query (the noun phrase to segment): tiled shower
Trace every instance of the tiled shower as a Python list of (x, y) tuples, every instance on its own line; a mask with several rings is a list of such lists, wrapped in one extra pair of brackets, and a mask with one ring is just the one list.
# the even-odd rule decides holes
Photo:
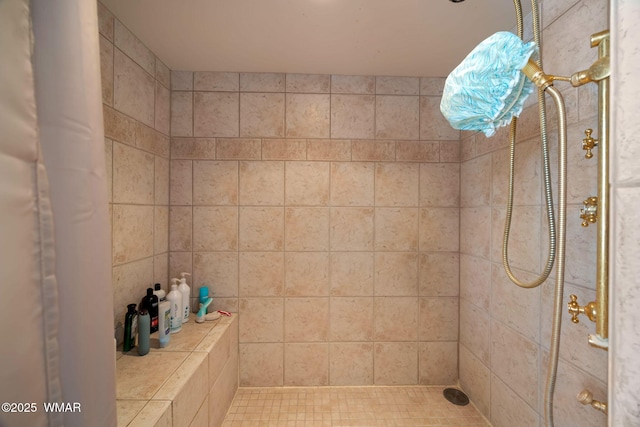
[[(314, 75), (170, 70), (99, 3), (107, 165), (110, 173), (116, 322), (124, 317), (125, 304), (137, 301), (151, 283), (164, 283), (184, 270), (192, 274), (192, 288), (209, 285), (216, 308), (240, 313), (240, 386), (400, 385), (459, 384), (494, 426), (535, 425), (541, 424), (551, 315), (552, 283), (535, 290), (520, 290), (503, 276), (500, 251), (507, 181), (507, 136), (505, 130), (492, 138), (451, 129), (437, 110), (444, 78)], [(576, 213), (585, 197), (595, 190), (595, 164), (585, 161), (580, 145), (584, 128), (595, 127), (595, 91), (590, 87), (562, 89), (569, 108), (569, 221), (566, 294), (575, 293), (583, 300), (593, 297), (595, 232), (581, 227)], [(537, 118), (533, 97), (521, 120), (512, 262), (518, 274), (527, 278), (538, 271), (546, 256), (546, 230), (542, 203)], [(596, 55), (588, 46), (588, 35), (606, 26), (606, 0), (547, 1), (542, 6), (545, 69), (563, 75), (588, 66)], [(575, 403), (575, 394), (587, 386), (599, 397), (606, 396), (606, 352), (588, 347), (585, 338), (591, 324), (571, 324), (565, 317), (556, 407), (558, 425), (605, 425), (607, 417)]]

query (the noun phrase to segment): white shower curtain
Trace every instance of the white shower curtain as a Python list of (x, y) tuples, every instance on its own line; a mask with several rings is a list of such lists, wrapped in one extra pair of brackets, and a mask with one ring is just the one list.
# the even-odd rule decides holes
[[(91, 0), (0, 0), (0, 281), (0, 427), (21, 426), (116, 426), (113, 316), (110, 259), (110, 234), (101, 103), (96, 1)], [(45, 403), (62, 403), (65, 411), (46, 412)]]

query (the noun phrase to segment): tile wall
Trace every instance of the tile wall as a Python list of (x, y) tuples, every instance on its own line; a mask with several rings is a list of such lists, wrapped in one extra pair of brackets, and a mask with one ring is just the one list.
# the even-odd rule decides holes
[(193, 72), (171, 71), (171, 134), (169, 240), (171, 277), (182, 271), (193, 273), (193, 297), (200, 286), (208, 286), (215, 297), (215, 308), (240, 312), (240, 386), (300, 386), (394, 384), (451, 384), (457, 381), (459, 230), (459, 132), (451, 129), (438, 112), (443, 79), (251, 73)]
[[(461, 149), (460, 272), (460, 384), (494, 426), (544, 426), (544, 396), (550, 340), (554, 279), (548, 279), (540, 289), (521, 289), (510, 282), (503, 271), (501, 257), (508, 177), (508, 132), (506, 128), (493, 137), (463, 132)], [(596, 85), (576, 88), (560, 82), (555, 85), (564, 94), (568, 115), (568, 173), (567, 244), (564, 307), (571, 294), (576, 294), (582, 305), (595, 299), (595, 276), (596, 240), (595, 227), (581, 228), (579, 214), (583, 199), (596, 194), (597, 150), (592, 160), (585, 159), (582, 144), (585, 128), (597, 129)], [(542, 184), (538, 115), (534, 96), (520, 119), (516, 155), (516, 182), (510, 255), (511, 265), (516, 275), (525, 281), (534, 279), (543, 268), (547, 258), (547, 231)], [(607, 352), (590, 346), (587, 342), (587, 335), (594, 332), (594, 324), (582, 316), (579, 324), (573, 324), (564, 308), (561, 349), (555, 400), (555, 424), (563, 426), (607, 426), (606, 415), (578, 403), (575, 396), (584, 388), (591, 390), (595, 399), (607, 401)], [(550, 74), (566, 75), (587, 68), (597, 57), (597, 51), (589, 46), (589, 35), (607, 28), (607, 0), (556, 1), (546, 0), (542, 6), (544, 68)], [(557, 193), (557, 123), (550, 119), (551, 162), (554, 198)], [(548, 98), (549, 117), (553, 117), (555, 109)]]
[[(100, 3), (98, 2), (103, 108), (105, 131), (105, 149), (109, 188), (109, 196), (112, 219), (112, 252), (115, 319), (116, 325), (123, 323), (127, 304), (140, 302), (147, 288), (158, 282), (166, 286), (168, 273), (169, 163), (170, 93), (170, 70)], [(118, 329), (115, 336), (121, 341), (121, 333)]]

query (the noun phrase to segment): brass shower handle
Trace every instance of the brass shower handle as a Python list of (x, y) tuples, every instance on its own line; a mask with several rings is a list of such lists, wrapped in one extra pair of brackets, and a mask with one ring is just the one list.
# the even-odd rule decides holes
[(573, 294), (569, 296), (571, 301), (567, 304), (569, 314), (572, 314), (572, 323), (580, 323), (578, 318), (579, 314), (585, 314), (592, 322), (596, 321), (597, 314), (596, 309), (596, 302), (590, 302), (584, 307), (580, 306), (577, 301), (577, 296)]
[(595, 223), (598, 218), (597, 212), (598, 202), (598, 197), (592, 196), (583, 201), (584, 208), (580, 210), (580, 218), (584, 221), (580, 224), (584, 227), (588, 227), (590, 223)]
[(586, 137), (582, 141), (582, 148), (586, 151), (585, 158), (589, 159), (593, 157), (592, 149), (598, 146), (598, 139), (595, 139), (591, 136), (593, 131), (592, 129), (586, 129), (584, 132)]

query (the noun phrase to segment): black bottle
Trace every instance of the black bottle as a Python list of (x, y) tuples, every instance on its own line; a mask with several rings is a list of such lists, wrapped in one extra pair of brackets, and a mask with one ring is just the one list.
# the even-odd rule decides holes
[(159, 322), (158, 315), (158, 298), (153, 292), (152, 288), (147, 288), (147, 294), (142, 300), (140, 304), (140, 310), (144, 309), (149, 312), (150, 322), (150, 334), (158, 331)]
[(137, 325), (137, 318), (136, 303), (127, 305), (128, 310), (125, 316), (124, 336), (123, 345), (123, 351), (126, 352), (131, 350), (135, 345), (135, 341)]

